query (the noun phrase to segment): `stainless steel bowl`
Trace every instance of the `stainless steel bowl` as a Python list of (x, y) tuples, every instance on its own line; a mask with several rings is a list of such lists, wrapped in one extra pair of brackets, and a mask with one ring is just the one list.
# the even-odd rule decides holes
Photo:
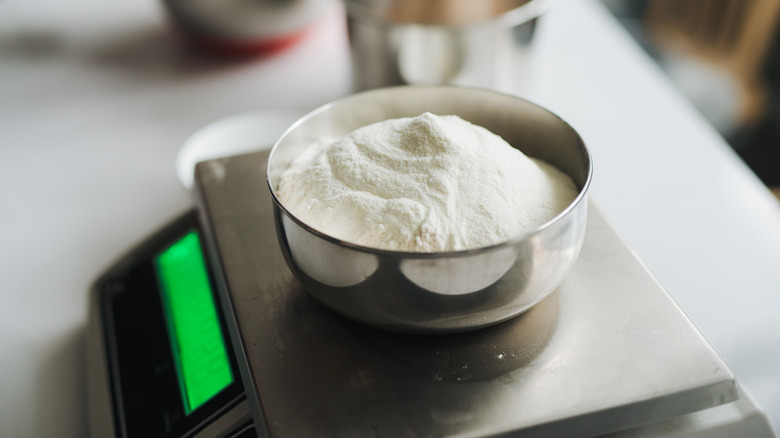
[[(374, 90), (354, 95), (326, 105), (306, 115), (285, 132), (272, 149), (267, 167), (267, 182), (273, 198), (278, 239), (288, 265), (306, 289), (321, 302), (333, 310), (355, 320), (394, 331), (440, 333), (470, 330), (498, 323), (524, 312), (547, 296), (563, 281), (578, 256), (586, 224), (587, 194), (592, 172), (591, 156), (579, 135), (567, 124), (549, 111), (522, 99), (486, 90), (449, 86), (417, 87), (406, 86)], [(492, 246), (470, 250), (436, 253), (417, 253), (382, 250), (357, 245), (334, 238), (305, 224), (287, 210), (275, 192), (281, 174), (301, 151), (318, 138), (341, 136), (368, 124), (392, 118), (416, 116), (426, 111), (436, 114), (453, 114), (496, 133), (526, 154), (549, 162), (570, 176), (579, 189), (579, 194), (570, 206), (552, 220), (532, 232)]]
[(347, 24), (353, 71), (353, 85), (356, 91), (395, 85), (425, 85), (452, 84), (514, 91), (518, 84), (529, 81), (533, 52), (533, 42), (537, 20), (551, 5), (554, 0), (344, 0), (347, 13)]

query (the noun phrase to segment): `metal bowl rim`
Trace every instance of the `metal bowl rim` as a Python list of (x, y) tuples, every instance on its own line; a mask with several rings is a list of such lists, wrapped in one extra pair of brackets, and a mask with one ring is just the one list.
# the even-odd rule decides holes
[(457, 29), (463, 29), (488, 24), (499, 23), (505, 26), (512, 27), (528, 22), (544, 14), (551, 7), (555, 0), (529, 0), (528, 2), (507, 11), (491, 17), (471, 22), (461, 23), (448, 25), (443, 23), (416, 23), (412, 21), (402, 21), (394, 20), (381, 13), (374, 11), (368, 6), (356, 0), (344, 0), (344, 4), (349, 16), (354, 17), (368, 21), (377, 21), (388, 24)]

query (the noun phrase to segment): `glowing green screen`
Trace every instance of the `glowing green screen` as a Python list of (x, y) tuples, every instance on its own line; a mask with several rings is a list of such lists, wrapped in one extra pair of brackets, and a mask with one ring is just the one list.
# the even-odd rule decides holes
[(224, 341), (197, 233), (193, 230), (155, 258), (155, 264), (161, 287), (161, 292), (178, 379), (186, 414), (189, 414), (233, 382), (233, 376)]

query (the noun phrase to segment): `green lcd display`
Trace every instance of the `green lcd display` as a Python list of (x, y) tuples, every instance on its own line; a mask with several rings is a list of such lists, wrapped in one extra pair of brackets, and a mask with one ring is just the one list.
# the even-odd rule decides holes
[(165, 315), (185, 411), (188, 415), (233, 382), (234, 377), (231, 368), (197, 232), (191, 231), (155, 258), (154, 263), (158, 276)]

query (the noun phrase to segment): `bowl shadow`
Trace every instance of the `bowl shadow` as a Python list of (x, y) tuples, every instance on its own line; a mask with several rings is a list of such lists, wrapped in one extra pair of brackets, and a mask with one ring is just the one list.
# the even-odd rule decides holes
[(504, 375), (529, 363), (543, 350), (557, 327), (560, 301), (558, 290), (525, 312), (501, 323), (472, 331), (449, 334), (410, 334), (383, 330), (345, 319), (345, 325), (350, 332), (373, 350), (413, 371), (424, 380), (443, 381), (489, 380)]

